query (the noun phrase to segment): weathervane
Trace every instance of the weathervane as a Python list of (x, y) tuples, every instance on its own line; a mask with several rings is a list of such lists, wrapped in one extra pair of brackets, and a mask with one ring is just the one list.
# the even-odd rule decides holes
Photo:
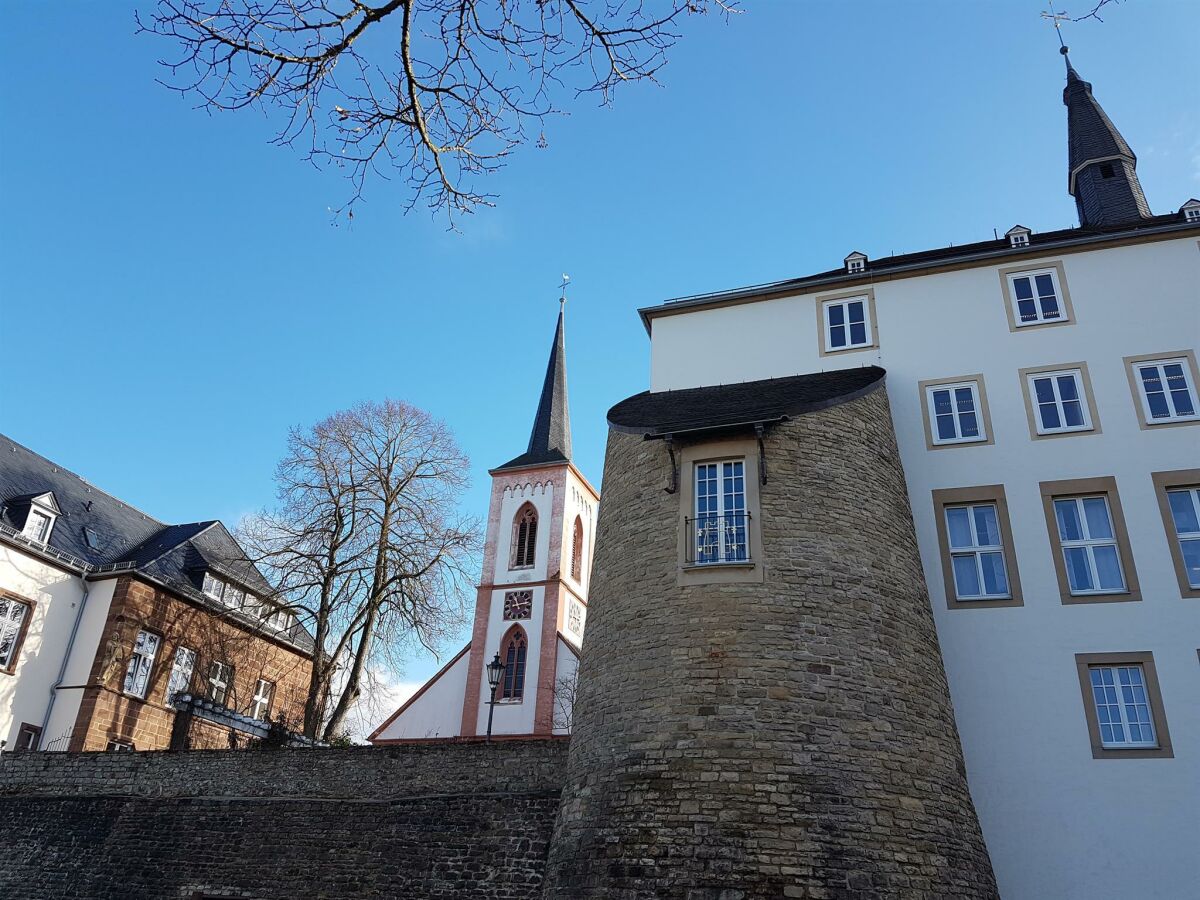
[(1051, 21), (1053, 24), (1060, 43), (1060, 53), (1065, 56), (1069, 49), (1063, 39), (1061, 28), (1062, 22), (1071, 21), (1069, 15), (1056, 13), (1053, 8), (1053, 4), (1049, 3), (1049, 12), (1043, 11), (1040, 16), (1045, 20)]
[(570, 276), (563, 272), (560, 287), (560, 308), (565, 306), (566, 301), (567, 303), (567, 290), (570, 280)]

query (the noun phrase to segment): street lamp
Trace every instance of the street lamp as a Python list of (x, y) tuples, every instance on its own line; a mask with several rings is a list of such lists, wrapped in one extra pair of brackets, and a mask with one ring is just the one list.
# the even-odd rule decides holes
[(486, 666), (488, 682), (490, 686), (491, 694), (489, 705), (489, 713), (487, 729), (487, 740), (490, 741), (492, 732), (492, 726), (496, 693), (504, 673), (505, 665), (501, 660), (497, 651), (493, 660)]

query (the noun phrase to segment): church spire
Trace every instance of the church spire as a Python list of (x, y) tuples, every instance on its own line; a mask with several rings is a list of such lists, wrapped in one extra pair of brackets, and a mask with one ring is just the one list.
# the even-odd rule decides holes
[(526, 452), (504, 464), (501, 469), (521, 466), (570, 461), (572, 456), (571, 433), (568, 404), (564, 330), (565, 318), (565, 299), (560, 305), (558, 320), (538, 406), (528, 446)]
[(1136, 173), (1136, 156), (1092, 94), (1092, 85), (1082, 79), (1072, 65), (1065, 44), (1060, 50), (1065, 60), (1067, 82), (1062, 100), (1068, 109), (1069, 193), (1075, 198), (1080, 224), (1084, 228), (1135, 222), (1152, 215)]

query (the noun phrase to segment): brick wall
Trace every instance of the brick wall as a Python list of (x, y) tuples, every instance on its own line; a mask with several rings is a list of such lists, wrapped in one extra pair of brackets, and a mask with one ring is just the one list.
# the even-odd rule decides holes
[[(663, 490), (668, 461), (663, 443), (611, 431), (608, 442), (587, 636), (576, 699), (568, 776), (548, 866), (546, 898), (655, 898), (688, 900), (996, 898), (996, 887), (971, 800), (884, 389), (856, 400), (794, 419), (769, 431), (764, 444), (769, 482), (760, 486), (763, 582), (683, 584), (678, 573), (680, 498)], [(723, 448), (714, 444), (695, 451), (719, 459)]]
[[(215, 659), (234, 666), (234, 679), (226, 705), (248, 714), (257, 679), (262, 678), (277, 684), (271, 715), (295, 722), (301, 719), (312, 664), (306, 657), (286, 645), (248, 631), (196, 605), (184, 601), (155, 586), (124, 576), (118, 581), (69, 745), (72, 750), (103, 750), (111, 740), (130, 743), (138, 750), (165, 749), (169, 744), (174, 715), (166, 693), (176, 648), (182, 645), (198, 652), (191, 687), (199, 693), (206, 689), (208, 665)], [(121, 692), (130, 653), (138, 632), (142, 628), (162, 637), (145, 700), (126, 696)], [(191, 730), (192, 746), (197, 749), (216, 749), (228, 746), (227, 730), (209, 727)]]
[(132, 897), (159, 898), (233, 897), (260, 900), (349, 897), (523, 900), (538, 897), (565, 765), (565, 740), (430, 744), (342, 750), (289, 750), (240, 752), (4, 755), (0, 760), (0, 845), (6, 848), (0, 872), (0, 900), (38, 900), (68, 896), (101, 900)]

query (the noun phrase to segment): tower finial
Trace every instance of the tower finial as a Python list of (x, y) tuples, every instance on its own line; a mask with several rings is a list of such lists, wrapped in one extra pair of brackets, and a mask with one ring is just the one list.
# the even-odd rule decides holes
[(560, 296), (559, 300), (560, 304), (560, 311), (564, 310), (567, 300), (567, 288), (570, 282), (570, 276), (563, 272), (560, 287)]
[(1056, 13), (1053, 7), (1053, 3), (1049, 3), (1049, 10), (1041, 12), (1041, 17), (1045, 20), (1052, 22), (1057, 36), (1060, 43), (1060, 53), (1065, 57), (1067, 56), (1069, 49), (1065, 43), (1062, 34), (1061, 27), (1063, 22), (1070, 21), (1070, 17), (1064, 14)]

